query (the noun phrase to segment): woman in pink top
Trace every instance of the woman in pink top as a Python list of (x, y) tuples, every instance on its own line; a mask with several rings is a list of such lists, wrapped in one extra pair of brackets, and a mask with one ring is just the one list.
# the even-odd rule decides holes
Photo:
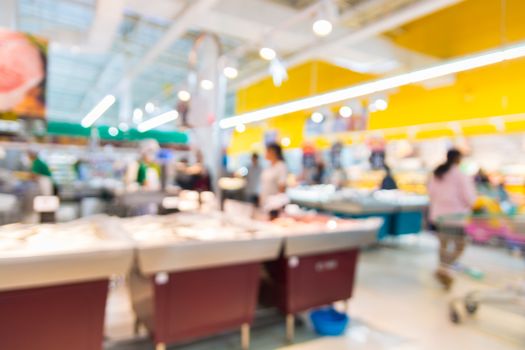
[(430, 198), (430, 219), (433, 229), (438, 231), (438, 236), (440, 243), (440, 266), (436, 273), (436, 277), (443, 285), (447, 290), (452, 286), (453, 280), (449, 268), (461, 255), (465, 247), (466, 241), (466, 237), (462, 228), (447, 227), (440, 224), (440, 219), (447, 216), (454, 215), (468, 215), (476, 198), (476, 193), (474, 183), (472, 179), (462, 173), (459, 168), (462, 158), (462, 154), (457, 149), (452, 149), (447, 154), (447, 159), (445, 163), (436, 168), (428, 186), (428, 191)]

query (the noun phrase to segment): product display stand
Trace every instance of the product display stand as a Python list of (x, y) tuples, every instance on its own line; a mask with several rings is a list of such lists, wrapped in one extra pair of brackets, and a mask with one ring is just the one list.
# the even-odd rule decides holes
[(277, 262), (271, 262), (266, 265), (269, 273), (274, 283), (272, 294), (274, 302), (286, 317), (286, 337), (289, 342), (293, 342), (294, 334), (295, 314), (314, 308), (329, 305), (338, 301), (344, 301), (350, 299), (352, 294), (358, 254), (357, 248), (312, 255), (292, 256), (282, 256)]
[(255, 311), (259, 281), (260, 263), (249, 263), (240, 265), (224, 266), (211, 268), (160, 274), (150, 278), (135, 275), (131, 280), (131, 291), (134, 308), (139, 322), (144, 324), (153, 337), (157, 349), (161, 349), (167, 344), (182, 342), (238, 328), (241, 332), (243, 349), (247, 349), (249, 345), (249, 331)]
[(278, 260), (266, 263), (266, 269), (269, 277), (263, 287), (263, 297), (279, 308), (282, 313), (286, 315), (286, 338), (291, 343), (294, 338), (295, 315), (300, 312), (330, 304), (339, 301), (345, 301), (351, 298), (353, 289), (359, 247), (374, 242), (379, 228), (381, 224), (381, 220), (372, 219), (376, 224), (368, 229), (360, 231), (342, 231), (326, 233), (300, 235), (294, 234), (285, 238), (283, 251)]
[(153, 247), (149, 246), (138, 247), (138, 258), (137, 265), (131, 275), (130, 284), (132, 303), (138, 322), (144, 325), (151, 334), (157, 349), (164, 349), (167, 344), (179, 343), (236, 329), (240, 329), (242, 349), (248, 349), (250, 341), (250, 326), (253, 320), (257, 302), (261, 265), (261, 261), (276, 259), (282, 241), (278, 238), (234, 241), (215, 241), (167, 244)]
[(414, 234), (418, 233), (422, 231), (426, 207), (422, 206), (408, 206), (404, 207), (400, 207), (396, 212), (393, 218), (392, 227), (391, 231), (393, 235), (398, 236), (406, 234)]
[(0, 348), (8, 350), (45, 350), (49, 349), (58, 350), (101, 350), (103, 342), (104, 315), (108, 288), (108, 279), (94, 281), (37, 288), (4, 291), (0, 293)]
[(377, 240), (381, 240), (392, 233), (392, 224), (394, 220), (396, 208), (393, 206), (388, 205), (376, 206), (372, 208), (362, 206), (357, 204), (346, 202), (329, 202), (324, 204), (323, 210), (328, 213), (344, 218), (355, 219), (364, 219), (374, 217), (382, 218), (383, 223), (377, 235)]
[(60, 251), (52, 254), (46, 253), (28, 256), (22, 251), (20, 255), (6, 253), (0, 257), (0, 325), (0, 349), (13, 350), (71, 350), (101, 350), (106, 300), (110, 276), (126, 274), (132, 260), (132, 250), (128, 247), (122, 246), (109, 249), (99, 249), (91, 251), (65, 253)]

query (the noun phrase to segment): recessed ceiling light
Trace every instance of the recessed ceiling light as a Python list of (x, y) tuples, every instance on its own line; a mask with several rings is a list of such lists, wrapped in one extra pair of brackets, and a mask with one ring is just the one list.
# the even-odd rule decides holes
[(328, 35), (332, 32), (333, 26), (331, 22), (325, 19), (318, 19), (313, 23), (312, 28), (313, 32), (318, 36), (323, 37)]
[(147, 113), (151, 113), (155, 111), (155, 105), (151, 102), (147, 102), (145, 106), (145, 110)]
[(387, 109), (388, 105), (387, 101), (383, 99), (376, 99), (374, 103), (376, 109), (380, 111), (383, 111)]
[(186, 90), (180, 90), (177, 95), (179, 100), (185, 102), (189, 101), (191, 98), (191, 93)]
[(226, 66), (223, 70), (224, 75), (229, 79), (235, 79), (238, 75), (238, 71), (236, 68), (229, 66), (227, 68)]
[(138, 124), (142, 122), (143, 118), (143, 111), (139, 108), (135, 108), (133, 112), (133, 122), (136, 124)]
[(208, 91), (213, 89), (214, 87), (214, 83), (210, 80), (206, 79), (202, 79), (200, 83), (200, 87), (204, 90), (206, 90)]
[(127, 123), (123, 122), (122, 122), (120, 123), (119, 124), (119, 129), (123, 132), (127, 132), (129, 129), (129, 127)]
[(113, 137), (117, 136), (119, 132), (118, 128), (114, 127), (110, 127), (108, 130), (109, 135)]
[(276, 56), (276, 53), (274, 49), (268, 47), (264, 47), (260, 49), (259, 53), (261, 57), (262, 58), (269, 61), (273, 60)]
[(324, 117), (322, 113), (318, 112), (313, 112), (311, 116), (311, 120), (315, 123), (322, 123), (324, 119)]
[(238, 133), (243, 133), (246, 129), (246, 128), (244, 124), (240, 124), (235, 127), (237, 128), (235, 128)]
[(344, 118), (348, 118), (352, 116), (353, 112), (351, 107), (347, 106), (342, 106), (339, 110), (339, 114)]

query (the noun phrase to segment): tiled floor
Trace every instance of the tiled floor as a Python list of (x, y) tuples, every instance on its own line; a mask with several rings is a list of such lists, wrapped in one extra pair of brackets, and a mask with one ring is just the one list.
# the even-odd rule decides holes
[[(436, 243), (432, 236), (424, 235), (417, 238), (410, 237), (400, 242), (392, 242), (380, 248), (370, 249), (361, 255), (357, 287), (350, 305), (351, 324), (345, 336), (330, 338), (317, 337), (307, 326), (297, 326), (296, 343), (290, 346), (284, 346), (284, 323), (274, 322), (269, 325), (255, 327), (252, 331), (252, 350), (280, 349), (285, 350), (345, 350), (409, 350), (422, 349), (426, 350), (495, 349), (508, 350), (525, 349), (525, 315), (512, 314), (489, 306), (481, 307), (476, 317), (466, 320), (462, 325), (453, 325), (448, 318), (448, 302), (453, 298), (462, 295), (471, 290), (482, 290), (505, 286), (508, 282), (525, 277), (525, 260), (501, 249), (473, 246), (468, 248), (462, 260), (464, 264), (481, 269), (486, 274), (482, 280), (475, 280), (463, 274), (458, 275), (456, 284), (450, 293), (443, 292), (434, 280), (432, 274), (436, 258)], [(106, 350), (145, 350), (154, 348), (147, 339), (130, 339), (131, 321), (125, 290), (118, 289), (111, 294), (107, 331), (109, 339)], [(227, 334), (189, 344), (175, 346), (168, 349), (199, 350), (240, 349), (238, 334)]]

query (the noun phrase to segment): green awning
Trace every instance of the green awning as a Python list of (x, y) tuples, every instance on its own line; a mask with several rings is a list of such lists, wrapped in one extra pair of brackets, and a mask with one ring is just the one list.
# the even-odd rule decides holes
[[(139, 141), (145, 139), (154, 139), (163, 144), (188, 144), (188, 136), (185, 132), (175, 131), (168, 131), (152, 130), (142, 133), (135, 129), (131, 129), (125, 132), (120, 131), (116, 136), (111, 136), (109, 133), (110, 126), (97, 126), (99, 135), (102, 140), (125, 141)], [(59, 135), (75, 137), (89, 137), (91, 133), (91, 128), (85, 128), (78, 124), (64, 122), (48, 121), (47, 126), (47, 133), (50, 135)]]

